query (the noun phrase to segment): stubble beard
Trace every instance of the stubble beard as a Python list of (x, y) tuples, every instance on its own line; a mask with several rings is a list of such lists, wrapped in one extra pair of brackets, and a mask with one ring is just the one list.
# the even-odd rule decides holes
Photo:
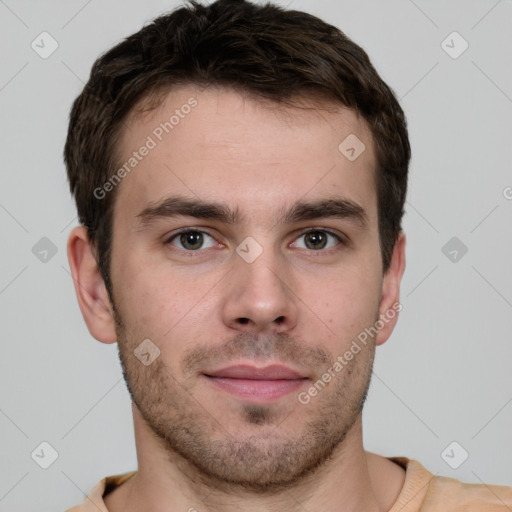
[[(206, 346), (189, 353), (184, 359), (189, 378), (177, 381), (160, 356), (150, 366), (145, 366), (132, 354), (139, 341), (127, 338), (123, 320), (116, 314), (119, 354), (124, 378), (133, 401), (145, 422), (167, 454), (169, 461), (207, 486), (225, 490), (241, 489), (262, 495), (293, 487), (316, 472), (332, 459), (335, 453), (342, 454), (344, 442), (360, 417), (370, 384), (375, 349), (373, 343), (369, 343), (307, 404), (301, 404), (293, 393), (281, 400), (296, 400), (290, 415), (284, 416), (278, 405), (241, 403), (238, 409), (239, 413), (235, 419), (220, 416), (193, 393), (198, 377), (190, 370), (217, 357), (227, 362), (235, 356), (256, 357), (270, 357), (274, 360), (297, 362), (310, 369), (314, 362), (324, 370), (333, 364), (335, 358), (321, 349), (307, 349), (286, 335), (280, 334), (264, 337), (244, 333), (215, 350)], [(237, 426), (227, 422), (233, 420)]]

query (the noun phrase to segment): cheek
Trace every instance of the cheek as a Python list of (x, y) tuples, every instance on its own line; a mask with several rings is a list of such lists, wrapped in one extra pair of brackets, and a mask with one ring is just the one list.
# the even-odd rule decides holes
[(314, 303), (312, 307), (329, 327), (334, 338), (339, 341), (340, 337), (346, 340), (355, 335), (374, 321), (377, 314), (381, 291), (380, 282), (376, 275), (372, 275), (371, 270), (351, 270), (343, 269), (324, 281), (324, 286), (315, 286)]
[(211, 306), (208, 302), (209, 296), (204, 294), (213, 287), (218, 277), (212, 276), (200, 279), (196, 276), (185, 276), (175, 271), (171, 272), (168, 267), (143, 265), (139, 262), (130, 268), (126, 267), (127, 276), (131, 277), (124, 283), (122, 301), (127, 324), (131, 326), (132, 331), (154, 340), (160, 346), (162, 350), (175, 352), (185, 350), (188, 344), (197, 338), (197, 333), (204, 329), (205, 323), (212, 317)]
[(147, 280), (136, 280), (129, 291), (130, 297), (128, 301), (130, 318), (132, 324), (136, 324), (157, 339), (162, 339), (171, 336), (177, 325), (182, 321), (190, 308), (189, 303), (189, 297), (184, 293), (180, 293), (175, 290), (180, 286), (175, 280), (171, 286), (161, 279), (158, 283), (152, 283)]

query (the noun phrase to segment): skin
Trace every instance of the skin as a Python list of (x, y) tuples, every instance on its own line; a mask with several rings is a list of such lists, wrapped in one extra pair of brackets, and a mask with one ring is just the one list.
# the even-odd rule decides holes
[[(383, 274), (378, 232), (373, 141), (366, 122), (353, 111), (313, 98), (296, 98), (298, 108), (255, 100), (229, 89), (186, 86), (169, 93), (157, 109), (133, 117), (119, 144), (123, 163), (165, 119), (193, 96), (199, 103), (118, 185), (113, 224), (112, 266), (113, 304), (109, 299), (84, 227), (75, 227), (68, 238), (68, 256), (80, 307), (92, 337), (104, 343), (118, 342), (121, 361), (131, 395), (139, 471), (104, 499), (109, 511), (163, 510), (238, 511), (332, 511), (334, 502), (343, 511), (389, 511), (403, 486), (405, 471), (390, 460), (363, 450), (361, 412), (370, 380), (375, 348), (388, 339), (398, 319), (398, 313), (352, 358), (308, 404), (299, 403), (298, 393), (309, 389), (362, 332), (399, 302), (399, 288), (405, 265), (405, 237), (402, 232), (395, 245), (390, 268)], [(306, 378), (300, 388), (278, 399), (258, 405), (232, 395), (212, 384), (202, 373), (237, 363), (262, 367), (278, 362), (296, 369)], [(171, 194), (224, 203), (242, 214), (240, 222), (232, 224), (186, 216), (159, 218), (144, 226), (137, 215), (148, 206)], [(353, 218), (325, 218), (281, 224), (277, 213), (295, 202), (330, 198), (334, 195), (346, 197), (365, 209), (369, 224), (364, 229)], [(352, 132), (365, 143), (366, 149), (354, 162), (346, 159), (337, 147)], [(165, 243), (179, 229), (194, 227), (204, 232), (203, 246), (183, 245), (179, 236)], [(248, 235), (257, 241), (263, 252), (250, 264), (235, 251)], [(150, 365), (143, 365), (133, 351), (147, 338), (161, 351)], [(304, 234), (305, 228), (316, 228), (321, 240)], [(324, 232), (338, 234), (345, 243)]]

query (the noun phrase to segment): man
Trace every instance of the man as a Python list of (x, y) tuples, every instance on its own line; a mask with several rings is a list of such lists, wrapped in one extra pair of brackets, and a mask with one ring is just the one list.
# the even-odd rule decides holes
[(86, 87), (73, 106), (65, 152), (68, 175), (81, 222), (69, 235), (68, 254), (80, 308), (92, 336), (104, 343), (118, 343), (124, 376), (132, 398), (138, 471), (104, 478), (75, 511), (304, 511), (389, 511), (506, 510), (512, 506), (512, 488), (469, 484), (431, 474), (419, 462), (403, 457), (386, 458), (363, 450), (361, 416), (370, 381), (375, 349), (389, 338), (398, 318), (400, 282), (405, 268), (405, 236), (401, 229), (410, 153), (405, 117), (390, 88), (381, 80), (364, 51), (335, 28), (308, 14), (240, 0), (219, 0), (206, 7), (195, 2), (159, 18), (106, 53), (95, 64)]

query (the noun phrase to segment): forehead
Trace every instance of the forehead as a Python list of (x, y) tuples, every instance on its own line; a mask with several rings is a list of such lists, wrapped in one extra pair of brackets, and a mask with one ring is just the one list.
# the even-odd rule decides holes
[(167, 196), (178, 194), (209, 200), (223, 201), (264, 221), (265, 215), (301, 198), (314, 200), (334, 194), (343, 196), (363, 206), (371, 219), (376, 216), (375, 165), (374, 145), (367, 123), (352, 110), (319, 99), (297, 98), (293, 107), (257, 99), (226, 88), (201, 88), (194, 86), (177, 88), (166, 95), (157, 107), (143, 113), (130, 116), (120, 140), (119, 151), (120, 156), (119, 169), (123, 166), (127, 171), (118, 187), (114, 217), (119, 214), (132, 219), (147, 206)]

